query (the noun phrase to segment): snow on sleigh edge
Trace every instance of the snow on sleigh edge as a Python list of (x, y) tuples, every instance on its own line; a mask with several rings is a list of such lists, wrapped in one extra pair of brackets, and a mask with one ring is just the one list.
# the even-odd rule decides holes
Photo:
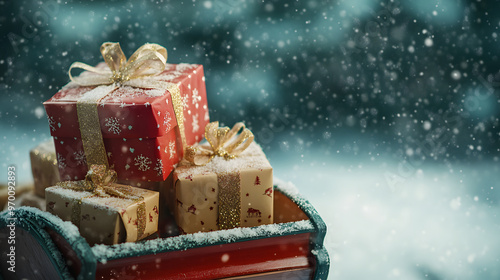
[[(165, 276), (166, 272), (178, 276), (182, 274), (184, 279), (205, 279), (232, 278), (243, 279), (245, 275), (251, 275), (258, 279), (270, 279), (294, 275), (299, 278), (316, 279), (327, 279), (330, 263), (328, 254), (323, 245), (326, 232), (326, 225), (312, 205), (300, 195), (293, 184), (280, 182), (274, 187), (279, 200), (278, 204), (289, 208), (280, 210), (285, 215), (291, 215), (290, 207), (299, 208), (292, 216), (285, 217), (278, 223), (250, 228), (241, 228), (153, 239), (135, 243), (125, 243), (114, 245), (96, 245), (92, 247), (81, 237), (77, 228), (69, 222), (64, 222), (52, 214), (29, 207), (21, 207), (11, 212), (5, 211), (0, 213), (0, 239), (8, 239), (11, 229), (10, 224), (15, 223), (17, 268), (25, 266), (31, 269), (18, 269), (16, 273), (9, 272), (6, 266), (8, 259), (7, 253), (2, 255), (1, 273), (5, 279), (16, 279), (24, 277), (31, 279), (47, 278), (56, 279), (97, 279), (130, 275), (143, 279), (157, 279)], [(1, 242), (1, 250), (9, 252), (8, 242)], [(29, 258), (20, 259), (24, 249), (31, 253)], [(194, 267), (193, 257), (197, 260)]]

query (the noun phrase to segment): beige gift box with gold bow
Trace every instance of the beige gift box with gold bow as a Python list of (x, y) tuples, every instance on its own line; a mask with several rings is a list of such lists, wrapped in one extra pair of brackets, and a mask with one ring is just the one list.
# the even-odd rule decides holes
[[(168, 192), (171, 211), (173, 212), (181, 233), (192, 233), (200, 231), (209, 231), (239, 227), (250, 227), (273, 223), (273, 172), (270, 164), (259, 145), (252, 141), (253, 134), (249, 143), (240, 144), (241, 137), (233, 137), (240, 128), (244, 128), (243, 124), (238, 124), (231, 130), (227, 129), (221, 134), (221, 128), (217, 129), (219, 123), (215, 122), (207, 125), (205, 136), (214, 146), (203, 145), (194, 148), (203, 151), (201, 157), (205, 156), (207, 160), (191, 158), (191, 164), (184, 161), (173, 171), (173, 184)], [(203, 165), (194, 165), (193, 162), (199, 161)], [(189, 159), (189, 148), (186, 153)], [(238, 154), (230, 154), (236, 150)], [(212, 137), (208, 134), (213, 130)], [(236, 143), (232, 148), (226, 149), (232, 145)], [(224, 139), (224, 135), (229, 136)]]
[[(87, 180), (59, 182), (56, 186), (45, 188), (46, 196), (46, 208), (48, 212), (58, 216), (63, 220), (73, 222), (79, 229), (82, 236), (91, 244), (115, 244), (123, 242), (132, 242), (145, 238), (158, 230), (159, 202), (159, 192), (112, 183), (104, 186), (88, 184)], [(95, 166), (91, 166), (90, 173), (96, 170)]]

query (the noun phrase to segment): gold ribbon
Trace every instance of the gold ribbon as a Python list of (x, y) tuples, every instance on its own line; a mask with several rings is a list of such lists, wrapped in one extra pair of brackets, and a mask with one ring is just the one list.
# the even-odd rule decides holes
[[(79, 62), (75, 62), (70, 66), (68, 73), (71, 81), (81, 86), (99, 86), (86, 93), (77, 102), (77, 113), (84, 150), (88, 166), (95, 164), (108, 166), (108, 162), (99, 121), (97, 105), (104, 97), (120, 86), (129, 86), (139, 88), (151, 89), (151, 88), (168, 90), (171, 94), (174, 110), (184, 149), (187, 145), (186, 141), (184, 123), (183, 108), (178, 84), (161, 81), (155, 76), (163, 72), (165, 68), (167, 59), (167, 52), (165, 48), (157, 44), (145, 44), (135, 51), (131, 57), (127, 60), (119, 44), (107, 42), (101, 45), (101, 53), (108, 68), (98, 68)], [(71, 70), (79, 68), (89, 72), (77, 77), (72, 77)]]
[[(227, 160), (234, 158), (244, 151), (254, 140), (254, 134), (248, 129), (247, 129), (243, 123), (239, 122), (234, 125), (232, 129), (225, 127), (219, 127), (219, 122), (215, 121), (206, 125), (205, 130), (205, 137), (209, 145), (188, 146), (186, 149), (184, 158), (191, 163), (195, 165), (204, 165), (211, 161), (216, 156), (220, 156)], [(242, 132), (238, 134), (239, 130)]]
[[(210, 162), (216, 156), (220, 156), (227, 160), (234, 158), (243, 152), (254, 141), (254, 134), (240, 122), (235, 124), (232, 129), (225, 127), (220, 127), (217, 120), (206, 125), (205, 130), (205, 137), (209, 145), (187, 146), (184, 158), (191, 163), (195, 165), (204, 165)], [(241, 196), (239, 171), (237, 174), (224, 172), (217, 175), (218, 181), (218, 221), (219, 229), (228, 229), (240, 226), (241, 206), (240, 196)]]
[(58, 183), (58, 186), (77, 191), (84, 191), (93, 193), (91, 195), (78, 199), (77, 203), (73, 203), (72, 216), (71, 220), (74, 224), (79, 227), (81, 215), (81, 204), (84, 199), (94, 197), (113, 197), (131, 200), (135, 203), (139, 203), (137, 210), (137, 240), (141, 239), (146, 227), (146, 208), (144, 198), (140, 196), (133, 195), (130, 186), (114, 184), (117, 179), (117, 175), (114, 170), (110, 170), (104, 165), (91, 165), (85, 179), (80, 181), (67, 181)]

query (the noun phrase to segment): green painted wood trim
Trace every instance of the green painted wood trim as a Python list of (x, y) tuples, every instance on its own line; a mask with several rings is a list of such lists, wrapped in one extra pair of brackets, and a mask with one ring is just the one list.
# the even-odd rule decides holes
[(311, 245), (313, 253), (315, 257), (317, 266), (315, 272), (314, 279), (318, 280), (323, 279), (327, 279), (329, 271), (330, 261), (328, 253), (324, 247), (324, 241), (327, 231), (327, 227), (325, 223), (317, 211), (312, 205), (309, 201), (299, 194), (293, 194), (286, 189), (276, 187), (279, 191), (292, 200), (308, 217), (313, 225), (315, 229), (311, 237)]
[[(80, 274), (77, 277), (77, 279), (91, 279), (95, 278), (96, 265), (96, 261), (90, 247), (84, 238), (80, 236), (79, 232), (63, 230), (62, 226), (64, 222), (58, 217), (31, 207), (20, 207), (13, 211), (16, 218), (16, 225), (26, 230), (36, 238), (42, 247), (47, 253), (51, 260), (54, 266), (58, 269), (61, 279), (73, 279), (67, 268), (65, 260), (53, 242), (49, 234), (44, 228), (47, 227), (53, 230), (63, 237), (73, 249), (82, 263)], [(4, 211), (0, 213), (0, 227), (5, 227), (10, 216), (8, 211)]]

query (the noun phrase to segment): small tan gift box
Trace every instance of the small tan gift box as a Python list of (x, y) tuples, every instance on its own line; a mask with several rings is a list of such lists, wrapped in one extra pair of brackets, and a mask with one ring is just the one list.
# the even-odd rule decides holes
[[(270, 164), (259, 145), (253, 142), (253, 134), (239, 122), (231, 131), (227, 128), (218, 128), (218, 122), (207, 124), (205, 136), (209, 143), (213, 144), (211, 148), (206, 145), (191, 147), (186, 152), (186, 158), (192, 162), (177, 167), (173, 173), (173, 181), (175, 185), (170, 192), (169, 200), (178, 226), (183, 233), (192, 233), (200, 231), (209, 231), (239, 227), (250, 227), (273, 223), (273, 172)], [(245, 129), (240, 135), (245, 135), (245, 130), (251, 133), (246, 137), (233, 137), (240, 128)], [(251, 138), (249, 143), (243, 143), (246, 138)], [(195, 165), (194, 162), (203, 165)], [(200, 147), (202, 152), (197, 151)]]
[(156, 232), (158, 228), (159, 202), (159, 193), (154, 191), (106, 182), (106, 176), (102, 176), (103, 170), (96, 171), (97, 167), (105, 170), (105, 167), (92, 165), (87, 176), (101, 172), (96, 178), (77, 181), (60, 182), (55, 186), (46, 189), (46, 207), (47, 211), (58, 216), (63, 220), (73, 222), (79, 229), (82, 236), (91, 244), (115, 244), (123, 242), (133, 242), (144, 238)]
[(32, 173), (34, 181), (34, 191), (37, 196), (41, 197), (45, 197), (45, 188), (55, 185), (56, 183), (60, 181), (59, 174), (59, 170), (56, 156), (54, 143), (52, 139), (42, 143), (30, 151), (30, 157)]

